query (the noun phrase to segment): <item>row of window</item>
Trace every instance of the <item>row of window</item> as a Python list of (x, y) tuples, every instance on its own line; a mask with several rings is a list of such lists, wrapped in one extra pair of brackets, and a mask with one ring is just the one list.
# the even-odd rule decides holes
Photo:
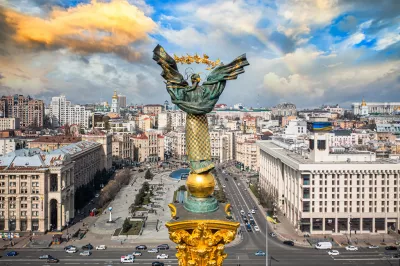
[[(16, 209), (17, 204), (15, 203), (17, 202), (9, 202), (9, 209)], [(28, 208), (28, 204), (24, 203), (21, 203), (20, 206), (20, 208), (24, 209)], [(39, 208), (39, 204), (33, 203), (35, 204), (31, 204), (31, 208), (33, 209), (37, 209)], [(6, 205), (4, 202), (0, 202), (0, 209), (4, 209)]]
[[(312, 199), (317, 198), (315, 195), (317, 194), (311, 194), (311, 198), (309, 193), (303, 193), (303, 199)], [(352, 196), (354, 194), (343, 194), (343, 198), (346, 199), (350, 199), (354, 198)], [(341, 199), (340, 194), (331, 194), (331, 198), (334, 199)], [(325, 194), (319, 194), (319, 199), (327, 199), (329, 195)], [(375, 198), (376, 199), (378, 198), (376, 193), (373, 194), (368, 194), (368, 198), (371, 199)], [(381, 197), (383, 199), (390, 199), (390, 194), (383, 194), (382, 192)], [(356, 196), (355, 198), (360, 199), (360, 198), (364, 199), (365, 198), (365, 194), (356, 194)], [(392, 194), (393, 198), (396, 199), (398, 198), (398, 194), (396, 193), (397, 194)]]
[[(367, 212), (368, 213), (373, 213), (371, 212), (377, 213), (379, 208), (375, 207), (364, 208), (364, 207), (351, 208), (344, 207), (342, 212), (339, 207), (332, 207), (331, 210), (332, 213), (337, 212), (337, 213), (344, 212), (344, 213), (356, 211), (358, 213), (363, 213)], [(315, 213), (315, 210), (319, 210), (320, 213), (325, 212), (325, 213), (329, 212), (327, 207), (323, 208), (323, 207), (316, 208), (312, 207), (310, 211), (310, 207), (304, 206), (303, 207), (303, 212), (310, 212)], [(389, 213), (391, 208), (387, 207), (381, 207), (379, 211), (383, 213), (387, 212)], [(400, 212), (400, 207), (394, 207), (392, 208), (393, 212)]]
[[(31, 199), (33, 201), (39, 201), (40, 198), (37, 196), (32, 196)], [(17, 197), (8, 197), (8, 199), (10, 202), (13, 201), (17, 201)], [(27, 201), (28, 199), (28, 197), (20, 197), (19, 199), (22, 201)], [(0, 196), (0, 203), (5, 201), (6, 199), (6, 197), (4, 197)]]
[[(38, 217), (39, 215), (39, 211), (32, 211), (31, 214), (32, 217)], [(9, 217), (16, 217), (16, 211), (9, 211)], [(28, 212), (26, 211), (21, 211), (20, 214), (21, 217), (26, 217)], [(0, 209), (0, 217), (5, 217), (5, 211), (1, 211)]]
[[(15, 187), (17, 186), (17, 182), (9, 182), (9, 187)], [(31, 186), (34, 187), (39, 187), (39, 182), (31, 182)], [(21, 182), (20, 185), (22, 187), (27, 187), (28, 183), (29, 182)], [(0, 187), (2, 187), (6, 186), (6, 182), (0, 182)]]
[[(365, 185), (366, 183), (364, 181), (356, 180), (358, 181), (354, 182), (354, 185)], [(385, 180), (381, 180), (380, 184), (383, 185), (390, 185), (389, 179), (387, 179), (385, 183)], [(378, 185), (378, 184), (377, 180), (369, 180), (369, 182), (367, 184), (372, 185)], [(323, 183), (323, 180), (319, 180), (319, 185), (328, 185), (328, 181), (326, 179)], [(335, 183), (335, 180), (331, 180), (331, 184), (334, 185), (340, 185), (340, 180), (337, 180)], [(351, 179), (349, 182), (346, 180), (345, 179), (343, 185), (353, 185), (353, 183)], [(310, 181), (305, 179), (303, 179), (303, 185), (310, 185)], [(393, 185), (397, 185), (397, 180), (393, 180)], [(311, 184), (314, 185), (316, 184), (315, 180), (313, 180), (312, 179)]]
[[(15, 189), (9, 189), (8, 192), (8, 194), (17, 194), (17, 190)], [(32, 189), (31, 192), (31, 194), (40, 194), (40, 190), (38, 189)], [(28, 194), (28, 189), (26, 189), (22, 188), (21, 190), (20, 188), (20, 194)], [(6, 194), (6, 190), (2, 189), (0, 189), (0, 194)]]
[[(21, 175), (20, 174), (19, 179), (23, 180), (27, 180), (28, 179), (28, 175)], [(16, 175), (8, 175), (8, 177), (10, 180), (14, 180), (18, 178), (17, 177)], [(31, 179), (35, 180), (39, 179), (39, 175), (34, 175), (30, 176), (31, 178)], [(2, 180), (6, 179), (6, 176), (4, 175), (0, 175), (0, 180)]]

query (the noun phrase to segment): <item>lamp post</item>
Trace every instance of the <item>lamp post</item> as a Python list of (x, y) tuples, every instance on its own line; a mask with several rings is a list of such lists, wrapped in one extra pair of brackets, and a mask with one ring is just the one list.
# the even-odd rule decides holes
[(349, 219), (349, 226), (350, 234), (349, 235), (350, 239), (349, 240), (351, 244), (351, 234), (352, 228), (351, 227), (352, 221), (351, 223), (352, 217), (350, 214)]
[(109, 212), (109, 216), (110, 214), (109, 219), (110, 224), (112, 221), (112, 209), (114, 208), (110, 207), (108, 209), (110, 213)]

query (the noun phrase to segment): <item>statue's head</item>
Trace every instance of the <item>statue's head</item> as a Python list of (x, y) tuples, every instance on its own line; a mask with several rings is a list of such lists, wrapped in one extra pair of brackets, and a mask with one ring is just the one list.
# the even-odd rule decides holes
[(192, 74), (191, 76), (191, 80), (192, 84), (197, 83), (199, 83), (201, 79), (200, 80), (200, 75), (198, 74)]

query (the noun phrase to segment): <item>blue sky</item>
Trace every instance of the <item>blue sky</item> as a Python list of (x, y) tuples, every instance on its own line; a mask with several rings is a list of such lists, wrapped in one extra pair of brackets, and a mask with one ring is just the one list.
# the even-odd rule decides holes
[[(50, 0), (9, 0), (0, 11), (7, 16), (29, 21), (33, 18), (43, 21), (49, 21), (55, 28), (34, 28), (50, 34), (47, 41), (21, 33), (6, 19), (0, 21), (0, 40), (6, 40), (0, 49), (0, 94), (19, 92), (48, 100), (52, 97), (63, 93), (75, 103), (109, 101), (114, 90), (127, 95), (129, 103), (161, 103), (170, 96), (165, 91), (160, 69), (151, 58), (152, 49), (160, 42), (170, 54), (205, 53), (215, 60), (219, 58), (225, 63), (246, 52), (250, 65), (236, 81), (229, 81), (220, 101), (229, 104), (240, 102), (250, 107), (272, 106), (280, 102), (292, 102), (301, 108), (340, 103), (346, 107), (364, 98), (368, 101), (400, 101), (400, 0), (383, 0), (377, 5), (375, 0), (269, 0), (180, 1), (164, 0), (112, 0), (108, 1)], [(202, 73), (204, 79), (207, 73), (204, 66), (194, 66), (194, 71)], [(101, 21), (91, 22), (91, 14), (107, 18)], [(104, 13), (97, 7), (99, 3), (113, 12)], [(188, 66), (179, 65), (182, 74)], [(29, 25), (20, 24), (29, 32)], [(110, 30), (109, 23), (114, 23), (115, 27)], [(70, 33), (63, 33), (66, 27)], [(64, 16), (71, 20), (61, 20)], [(111, 37), (109, 42), (104, 36)]]

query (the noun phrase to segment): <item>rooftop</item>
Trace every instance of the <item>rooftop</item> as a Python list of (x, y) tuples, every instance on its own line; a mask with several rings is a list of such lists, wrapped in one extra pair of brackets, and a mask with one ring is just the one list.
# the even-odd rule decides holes
[(75, 143), (81, 141), (81, 137), (68, 136), (62, 135), (58, 135), (54, 136), (42, 136), (32, 141), (32, 142), (37, 143)]

